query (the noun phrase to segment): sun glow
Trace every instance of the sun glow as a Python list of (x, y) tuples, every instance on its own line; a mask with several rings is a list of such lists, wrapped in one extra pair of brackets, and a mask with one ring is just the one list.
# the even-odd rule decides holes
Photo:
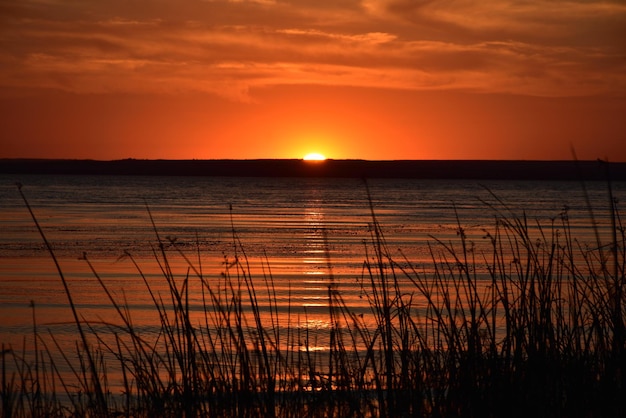
[(326, 160), (326, 158), (323, 154), (317, 153), (309, 153), (303, 157), (304, 160), (309, 161), (322, 161)]

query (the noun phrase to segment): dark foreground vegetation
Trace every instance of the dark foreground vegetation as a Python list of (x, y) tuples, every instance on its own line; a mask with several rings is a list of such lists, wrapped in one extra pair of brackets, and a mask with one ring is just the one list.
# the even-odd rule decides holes
[[(344, 301), (339, 287), (331, 284), (328, 289), (328, 351), (313, 351), (303, 330), (277, 327), (278, 306), (272, 305), (262, 313), (258, 296), (274, 292), (270, 274), (257, 277), (250, 272), (243, 247), (234, 233), (233, 256), (220, 279), (205, 277), (196, 262), (188, 261), (188, 274), (174, 276), (167, 259), (187, 256), (174, 246), (159, 239), (155, 254), (171, 293), (166, 299), (154, 294), (144, 279), (162, 323), (158, 337), (146, 341), (134, 327), (131, 314), (122, 301), (115, 299), (94, 269), (95, 278), (120, 318), (107, 331), (114, 339), (101, 338), (96, 328), (80, 319), (60, 268), (59, 275), (64, 284), (79, 334), (75, 355), (63, 355), (74, 375), (71, 382), (62, 377), (52, 354), (56, 347), (44, 345), (35, 325), (36, 356), (27, 359), (17, 347), (2, 347), (2, 416), (285, 416), (548, 417), (617, 417), (626, 415), (625, 291), (626, 239), (616, 202), (612, 201), (609, 237), (597, 236), (597, 242), (586, 246), (573, 238), (566, 210), (545, 226), (512, 214), (503, 203), (492, 207), (497, 221), (485, 234), (490, 250), (477, 252), (459, 224), (457, 242), (442, 242), (433, 237), (431, 246), (432, 266), (419, 269), (387, 246), (372, 207), (371, 236), (364, 251), (364, 268), (361, 278), (371, 310), (370, 315), (356, 315)], [(190, 313), (188, 288), (192, 280), (202, 283), (203, 303), (200, 321)], [(120, 371), (121, 390), (112, 391), (107, 371), (114, 361)], [(136, 275), (144, 277), (138, 266)]]

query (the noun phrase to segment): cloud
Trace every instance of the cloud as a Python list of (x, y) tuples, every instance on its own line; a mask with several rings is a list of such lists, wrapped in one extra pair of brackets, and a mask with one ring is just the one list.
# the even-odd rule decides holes
[(2, 4), (3, 29), (0, 39), (0, 87), (55, 89), (80, 93), (130, 93), (177, 94), (183, 92), (204, 92), (241, 100), (250, 100), (250, 91), (259, 87), (289, 84), (317, 84), (415, 90), (441, 89), (548, 96), (599, 95), (626, 95), (626, 35), (626, 5), (614, 2), (471, 1), (467, 0), (427, 1), (392, 0), (340, 1), (325, 6), (324, 2), (269, 0), (247, 1), (196, 1), (127, 2), (123, 1), (66, 3), (50, 0)]

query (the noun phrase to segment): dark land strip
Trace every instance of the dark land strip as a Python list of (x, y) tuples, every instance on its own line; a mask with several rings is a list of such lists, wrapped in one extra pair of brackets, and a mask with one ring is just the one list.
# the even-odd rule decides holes
[(328, 160), (321, 162), (313, 162), (294, 159), (214, 160), (150, 160), (130, 159), (107, 161), (93, 160), (33, 159), (0, 159), (0, 174), (54, 174), (77, 175), (128, 175), (195, 176), (297, 177), (380, 178), (449, 179), (469, 179), (484, 180), (491, 179), (514, 180), (626, 180), (626, 163), (608, 163), (600, 161), (532, 161), (488, 160), (404, 160), (382, 161), (352, 160)]

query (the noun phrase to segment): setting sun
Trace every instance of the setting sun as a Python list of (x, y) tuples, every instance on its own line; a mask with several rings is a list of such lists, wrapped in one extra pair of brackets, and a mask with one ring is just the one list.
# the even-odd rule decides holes
[(319, 153), (309, 153), (303, 157), (304, 160), (309, 161), (322, 161), (326, 160), (326, 157), (323, 155)]

